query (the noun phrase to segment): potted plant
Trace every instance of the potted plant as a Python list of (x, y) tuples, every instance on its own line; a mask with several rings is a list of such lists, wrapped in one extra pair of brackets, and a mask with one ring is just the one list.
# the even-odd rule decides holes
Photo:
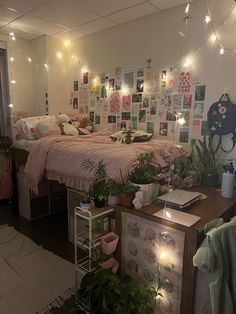
[(99, 208), (104, 207), (107, 202), (111, 187), (113, 185), (114, 181), (114, 180), (108, 177), (106, 171), (106, 166), (103, 160), (97, 162), (97, 163), (89, 159), (85, 159), (82, 163), (82, 168), (88, 170), (94, 174), (94, 180), (91, 186), (90, 187), (89, 195), (94, 201), (95, 207)]
[(159, 192), (158, 174), (159, 174), (161, 170), (160, 165), (155, 164), (154, 161), (154, 157), (152, 153), (145, 153), (139, 155), (130, 173), (129, 174), (129, 180), (132, 184), (137, 185), (139, 186), (141, 191), (143, 191), (143, 204), (144, 206), (148, 205), (158, 196)]
[(155, 288), (144, 286), (139, 286), (137, 282), (128, 276), (121, 278), (110, 269), (105, 269), (99, 268), (92, 272), (86, 274), (82, 279), (78, 297), (83, 299), (83, 301), (90, 300), (90, 313), (114, 313), (144, 314), (150, 314), (154, 313), (156, 298), (158, 294)]
[(193, 145), (192, 150), (193, 150), (193, 154), (196, 154), (198, 167), (201, 174), (201, 183), (206, 186), (217, 186), (218, 182), (219, 172), (218, 160), (220, 155), (216, 156), (213, 145), (213, 136), (209, 134), (208, 141), (205, 134), (203, 140), (199, 139), (198, 139), (197, 143)]
[(80, 207), (83, 209), (90, 209), (91, 207), (91, 200), (89, 192), (84, 192), (82, 195), (82, 197), (80, 203)]
[(102, 237), (101, 242), (102, 252), (106, 255), (110, 255), (115, 252), (119, 239), (119, 236), (115, 233), (112, 231)]

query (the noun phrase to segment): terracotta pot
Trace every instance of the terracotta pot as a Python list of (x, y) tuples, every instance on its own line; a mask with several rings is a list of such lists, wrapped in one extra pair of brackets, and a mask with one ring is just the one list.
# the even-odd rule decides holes
[(134, 208), (132, 201), (133, 201), (134, 197), (135, 196), (125, 195), (126, 194), (122, 194), (120, 195), (119, 196), (119, 200), (118, 204), (124, 207), (130, 208)]

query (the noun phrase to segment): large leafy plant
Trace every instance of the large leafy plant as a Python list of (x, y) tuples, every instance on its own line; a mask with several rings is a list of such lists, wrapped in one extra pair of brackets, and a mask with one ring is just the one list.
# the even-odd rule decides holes
[(139, 286), (138, 283), (128, 276), (120, 277), (113, 273), (111, 269), (101, 269), (101, 268), (85, 275), (81, 282), (78, 298), (82, 298), (83, 302), (90, 300), (91, 313), (108, 314), (108, 313), (119, 314), (150, 314), (154, 313), (155, 303), (158, 293), (155, 288), (144, 286)]
[(147, 184), (152, 183), (157, 181), (157, 176), (160, 172), (160, 166), (155, 164), (154, 163), (154, 157), (152, 153), (145, 153), (139, 155), (130, 173), (129, 174), (129, 179), (132, 183), (141, 184)]
[(204, 134), (203, 140), (199, 139), (198, 140), (192, 147), (192, 155), (196, 154), (197, 159), (196, 163), (198, 164), (199, 169), (201, 173), (210, 174), (217, 174), (219, 169), (218, 163), (219, 157), (219, 155), (216, 155), (215, 152), (213, 144), (213, 136), (211, 135), (207, 138)]

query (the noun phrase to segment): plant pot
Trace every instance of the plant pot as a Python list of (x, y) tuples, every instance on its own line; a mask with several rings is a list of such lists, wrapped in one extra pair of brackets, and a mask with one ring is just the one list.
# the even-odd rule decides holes
[(90, 209), (92, 205), (90, 201), (90, 203), (86, 203), (80, 202), (80, 208), (82, 209), (86, 209), (86, 210)]
[(101, 266), (103, 269), (107, 269), (111, 268), (114, 273), (116, 273), (118, 269), (119, 265), (119, 264), (113, 257), (111, 258), (110, 258), (102, 263)]
[(150, 204), (155, 200), (156, 200), (159, 194), (159, 190), (160, 186), (158, 183), (140, 184), (132, 183), (132, 184), (140, 187), (140, 191), (144, 192), (143, 193), (143, 198), (142, 205), (145, 206), (149, 205)]
[(218, 181), (219, 175), (217, 174), (212, 174), (202, 173), (201, 176), (201, 181), (202, 185), (209, 187), (216, 187), (218, 185)]
[(101, 244), (102, 250), (105, 255), (109, 255), (115, 252), (119, 239), (119, 237), (116, 233), (112, 232), (109, 232), (109, 233), (103, 236), (101, 242)]
[(101, 208), (105, 206), (105, 199), (101, 199), (98, 197), (97, 196), (94, 200), (94, 203), (95, 207), (100, 208)]
[(118, 204), (119, 202), (119, 195), (109, 195), (108, 200), (108, 205), (112, 207)]
[(134, 197), (134, 196), (122, 194), (121, 195), (120, 193), (119, 198), (118, 204), (124, 207), (129, 208), (134, 208), (133, 203), (132, 204)]

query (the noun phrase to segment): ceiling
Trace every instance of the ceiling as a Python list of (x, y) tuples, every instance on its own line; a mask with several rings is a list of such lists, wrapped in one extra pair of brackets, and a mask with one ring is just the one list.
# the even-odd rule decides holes
[(43, 35), (51, 35), (63, 39), (71, 39), (80, 37), (97, 32), (103, 29), (109, 28), (153, 13), (183, 4), (190, 1), (184, 0), (0, 0), (0, 33), (5, 33), (14, 32), (16, 36), (25, 39), (31, 40)]

